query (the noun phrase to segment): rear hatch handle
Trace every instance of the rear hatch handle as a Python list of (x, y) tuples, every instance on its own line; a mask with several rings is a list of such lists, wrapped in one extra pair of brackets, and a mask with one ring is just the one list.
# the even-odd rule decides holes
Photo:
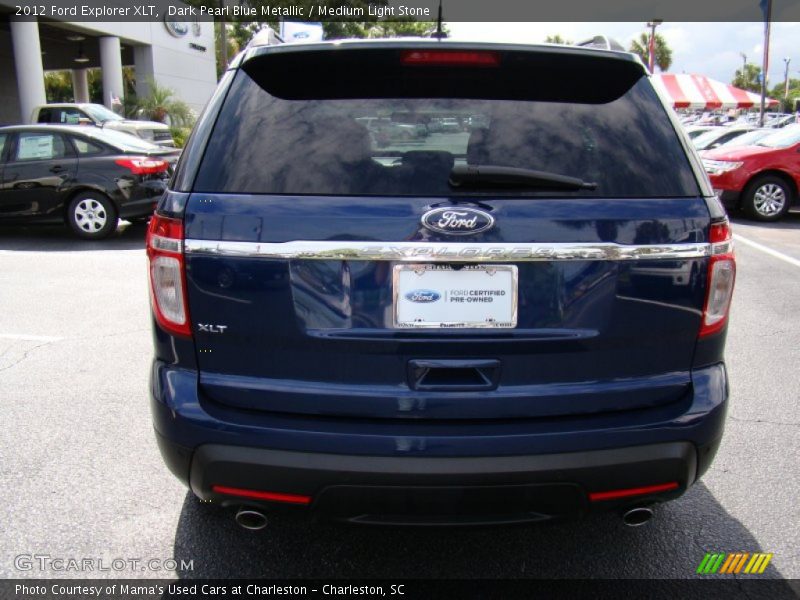
[(408, 361), (408, 382), (411, 389), (421, 391), (487, 391), (497, 389), (501, 368), (501, 361), (492, 359), (416, 359)]

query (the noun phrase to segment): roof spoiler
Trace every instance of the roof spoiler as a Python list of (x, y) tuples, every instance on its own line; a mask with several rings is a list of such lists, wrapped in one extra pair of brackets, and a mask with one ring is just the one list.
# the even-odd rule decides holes
[(625, 48), (618, 42), (616, 40), (604, 35), (599, 35), (575, 44), (579, 47), (592, 48), (615, 51), (619, 51), (626, 52)]
[(267, 25), (255, 33), (247, 45), (245, 49), (258, 46), (268, 46), (281, 44), (285, 42), (278, 33), (268, 25)]

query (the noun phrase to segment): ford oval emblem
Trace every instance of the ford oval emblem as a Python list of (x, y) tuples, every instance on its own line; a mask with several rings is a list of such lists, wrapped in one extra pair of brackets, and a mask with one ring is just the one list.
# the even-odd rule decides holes
[(494, 218), (487, 212), (472, 208), (448, 207), (430, 210), (423, 215), (421, 221), (425, 227), (435, 232), (454, 235), (467, 235), (474, 234), (488, 230), (494, 225)]
[(441, 297), (441, 294), (432, 290), (420, 289), (418, 290), (413, 290), (405, 294), (405, 298), (411, 302), (420, 303), (430, 303), (438, 301)]

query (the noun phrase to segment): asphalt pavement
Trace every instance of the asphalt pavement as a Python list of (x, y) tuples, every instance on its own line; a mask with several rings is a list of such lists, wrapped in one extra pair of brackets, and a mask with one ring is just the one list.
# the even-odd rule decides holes
[[(0, 229), (0, 511), (3, 533), (0, 537), (0, 577), (340, 577), (507, 578), (526, 577), (691, 578), (706, 552), (767, 552), (775, 554), (763, 577), (800, 578), (800, 479), (800, 386), (797, 372), (800, 361), (800, 215), (792, 215), (780, 224), (762, 225), (736, 220), (738, 274), (727, 351), (732, 391), (726, 434), (712, 470), (680, 500), (658, 507), (655, 518), (645, 527), (629, 528), (614, 514), (523, 527), (466, 529), (367, 528), (276, 519), (262, 532), (248, 532), (235, 525), (232, 510), (199, 503), (163, 466), (151, 429), (146, 388), (151, 348), (143, 225), (129, 226), (107, 241), (96, 243), (74, 240), (65, 229)], [(141, 566), (100, 572), (40, 570), (41, 559), (24, 560), (31, 555), (94, 559), (95, 569), (119, 559), (191, 561), (191, 569), (143, 570)]]

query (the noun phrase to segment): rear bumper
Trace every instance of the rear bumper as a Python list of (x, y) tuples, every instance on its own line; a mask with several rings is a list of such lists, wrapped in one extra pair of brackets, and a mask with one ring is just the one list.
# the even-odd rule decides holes
[[(213, 486), (307, 496), (310, 503), (300, 509), (339, 519), (369, 523), (485, 523), (519, 522), (578, 515), (595, 510), (618, 509), (677, 498), (708, 468), (722, 436), (728, 392), (724, 365), (693, 371), (693, 390), (689, 397), (666, 407), (570, 418), (521, 420), (511, 423), (383, 423), (372, 420), (318, 419), (259, 414), (214, 404), (198, 395), (197, 373), (155, 362), (151, 382), (151, 404), (159, 446), (167, 466), (201, 498), (227, 504), (266, 504), (260, 500), (215, 492)], [(592, 493), (654, 486), (675, 482), (675, 489), (618, 498), (592, 500)]]
[[(275, 508), (277, 503), (239, 496), (237, 490), (267, 491), (309, 498), (300, 510), (317, 516), (363, 524), (408, 524), (419, 525), (520, 523), (578, 516), (592, 511), (619, 510), (678, 498), (696, 478), (698, 459), (694, 444), (682, 442), (587, 452), (528, 456), (461, 458), (372, 457), (305, 453), (220, 445), (203, 445), (190, 454), (157, 434), (161, 451), (168, 464), (179, 465), (189, 458), (190, 487), (201, 499), (227, 505), (243, 505)], [(675, 482), (676, 488), (619, 498), (594, 498), (591, 493), (660, 485)], [(219, 493), (217, 486), (233, 489), (234, 493)]]
[(124, 219), (148, 216), (153, 213), (158, 202), (166, 188), (166, 183), (161, 180), (149, 180), (140, 182), (131, 189), (127, 198), (121, 199), (119, 203), (119, 216)]

